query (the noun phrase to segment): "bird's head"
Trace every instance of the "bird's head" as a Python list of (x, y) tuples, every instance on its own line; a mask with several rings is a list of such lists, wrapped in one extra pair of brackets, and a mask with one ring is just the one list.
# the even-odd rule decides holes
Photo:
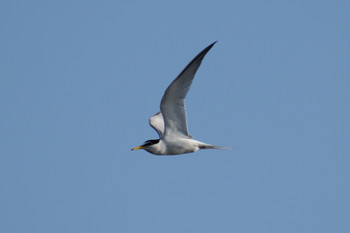
[(154, 147), (154, 145), (158, 144), (160, 140), (159, 139), (155, 139), (153, 140), (148, 140), (143, 143), (143, 144), (132, 149), (130, 150), (135, 150), (144, 149), (150, 152), (153, 153), (151, 152), (153, 147)]

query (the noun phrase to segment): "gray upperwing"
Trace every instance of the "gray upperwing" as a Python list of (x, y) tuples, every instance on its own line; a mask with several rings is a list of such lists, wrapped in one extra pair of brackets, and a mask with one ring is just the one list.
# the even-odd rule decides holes
[(196, 56), (185, 68), (178, 76), (169, 86), (166, 90), (161, 102), (161, 111), (163, 115), (164, 119), (165, 127), (164, 136), (174, 136), (174, 135), (188, 138), (192, 138), (188, 131), (186, 110), (185, 103), (185, 99), (187, 94), (189, 90), (195, 75), (200, 66), (203, 59), (207, 53), (213, 46), (217, 42), (214, 42), (207, 47)]

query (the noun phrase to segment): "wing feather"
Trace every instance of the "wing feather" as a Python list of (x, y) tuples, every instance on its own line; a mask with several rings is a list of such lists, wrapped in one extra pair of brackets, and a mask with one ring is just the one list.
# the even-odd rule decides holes
[(160, 138), (162, 138), (164, 133), (164, 120), (161, 112), (159, 112), (153, 116), (149, 119), (149, 122), (150, 126), (156, 130)]
[(164, 119), (165, 128), (164, 133), (164, 137), (171, 136), (177, 136), (189, 138), (193, 137), (188, 133), (187, 118), (185, 103), (185, 99), (187, 94), (189, 90), (195, 75), (200, 66), (203, 59), (207, 53), (213, 46), (217, 42), (214, 42), (207, 47), (195, 57), (169, 86), (166, 90), (161, 101), (160, 109)]

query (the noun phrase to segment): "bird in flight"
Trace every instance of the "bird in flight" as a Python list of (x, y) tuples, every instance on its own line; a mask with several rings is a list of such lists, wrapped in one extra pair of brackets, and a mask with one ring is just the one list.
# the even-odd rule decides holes
[(195, 152), (201, 149), (226, 149), (226, 147), (216, 146), (201, 142), (193, 139), (193, 138), (189, 133), (187, 123), (187, 117), (185, 103), (185, 99), (197, 71), (200, 66), (203, 59), (208, 52), (214, 45), (217, 42), (215, 42), (208, 46), (195, 57), (169, 86), (166, 90), (162, 98), (160, 106), (160, 112), (151, 117), (149, 121), (150, 126), (154, 128), (159, 135), (159, 139), (148, 140), (141, 145), (134, 148), (132, 150), (144, 149), (150, 153), (157, 155), (175, 155)]

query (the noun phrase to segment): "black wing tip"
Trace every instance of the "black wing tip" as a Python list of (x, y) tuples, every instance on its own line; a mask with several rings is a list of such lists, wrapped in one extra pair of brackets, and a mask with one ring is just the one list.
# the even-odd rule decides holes
[(206, 54), (218, 41), (216, 41), (214, 42), (209, 45), (204, 49), (202, 51), (199, 55), (198, 53), (198, 57), (203, 56), (203, 58)]
[(209, 49), (215, 45), (218, 41), (216, 41), (207, 46), (208, 47), (204, 50)]
[(210, 48), (214, 46), (218, 41), (216, 41), (212, 43), (206, 48)]

